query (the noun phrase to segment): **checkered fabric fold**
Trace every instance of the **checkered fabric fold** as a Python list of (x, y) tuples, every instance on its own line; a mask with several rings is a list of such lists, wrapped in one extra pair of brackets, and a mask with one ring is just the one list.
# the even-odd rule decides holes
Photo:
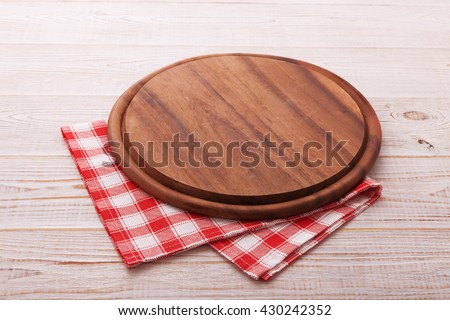
[(105, 119), (92, 122), (62, 127), (61, 131), (103, 224), (124, 262), (129, 267), (169, 256), (201, 245), (208, 244), (219, 253), (252, 278), (267, 280), (292, 263), (342, 225), (356, 216), (376, 201), (381, 195), (381, 185), (368, 177), (353, 190), (340, 199), (326, 206), (316, 210), (285, 219), (254, 221), (240, 221), (207, 217), (182, 210), (160, 201), (145, 192), (127, 178), (108, 151), (107, 140), (107, 125)]

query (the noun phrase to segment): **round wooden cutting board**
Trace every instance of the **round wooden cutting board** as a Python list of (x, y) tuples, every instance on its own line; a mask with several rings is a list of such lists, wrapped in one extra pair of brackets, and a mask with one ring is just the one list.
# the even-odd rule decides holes
[(251, 54), (224, 54), (197, 57), (181, 61), (154, 72), (132, 86), (117, 101), (109, 117), (108, 130), (111, 151), (126, 174), (140, 187), (154, 196), (174, 206), (197, 213), (224, 218), (249, 219), (265, 219), (285, 217), (308, 211), (330, 203), (349, 191), (363, 179), (377, 158), (381, 143), (381, 129), (376, 114), (366, 99), (347, 82), (329, 71), (308, 63), (283, 57)]

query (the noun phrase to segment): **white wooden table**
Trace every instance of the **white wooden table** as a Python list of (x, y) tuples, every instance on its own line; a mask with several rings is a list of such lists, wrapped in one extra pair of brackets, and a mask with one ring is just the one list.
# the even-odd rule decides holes
[[(179, 0), (151, 2), (118, 0), (114, 2), (61, 1), (0, 1), (0, 209), (0, 298), (317, 298), (450, 298), (450, 0), (370, 0), (273, 1), (238, 0), (233, 3)], [(164, 260), (127, 270), (102, 226), (59, 132), (61, 125), (106, 117), (116, 98), (132, 83), (157, 68), (186, 57), (218, 52), (253, 52), (287, 56), (311, 62), (332, 70), (356, 86), (372, 103), (381, 121), (384, 135), (381, 156), (371, 175), (384, 185), (383, 199), (271, 281), (259, 282), (250, 279), (208, 247), (199, 248)]]

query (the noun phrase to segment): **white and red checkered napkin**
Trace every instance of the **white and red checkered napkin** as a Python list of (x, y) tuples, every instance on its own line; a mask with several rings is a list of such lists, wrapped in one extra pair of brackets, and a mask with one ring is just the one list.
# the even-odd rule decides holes
[(103, 120), (93, 122), (62, 127), (62, 133), (99, 215), (109, 235), (126, 265), (129, 267), (169, 256), (201, 245), (208, 244), (252, 278), (267, 280), (293, 262), (324, 239), (343, 224), (356, 216), (378, 199), (381, 194), (381, 185), (368, 177), (353, 190), (339, 200), (319, 209), (286, 219), (255, 221), (242, 221), (213, 218), (187, 212), (162, 202), (142, 190), (131, 181), (114, 162), (113, 157), (107, 152), (107, 123)]

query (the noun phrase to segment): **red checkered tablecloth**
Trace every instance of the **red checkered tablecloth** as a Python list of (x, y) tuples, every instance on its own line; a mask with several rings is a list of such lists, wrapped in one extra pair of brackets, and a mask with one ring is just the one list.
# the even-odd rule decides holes
[(107, 148), (107, 123), (103, 120), (93, 122), (61, 127), (61, 131), (102, 222), (125, 264), (129, 267), (159, 259), (202, 245), (208, 244), (219, 253), (252, 278), (267, 280), (285, 268), (345, 223), (359, 214), (377, 200), (381, 194), (381, 185), (368, 177), (353, 190), (340, 199), (322, 208), (285, 219), (254, 221), (242, 221), (214, 218), (191, 213), (162, 202), (142, 190), (130, 180), (115, 163)]

